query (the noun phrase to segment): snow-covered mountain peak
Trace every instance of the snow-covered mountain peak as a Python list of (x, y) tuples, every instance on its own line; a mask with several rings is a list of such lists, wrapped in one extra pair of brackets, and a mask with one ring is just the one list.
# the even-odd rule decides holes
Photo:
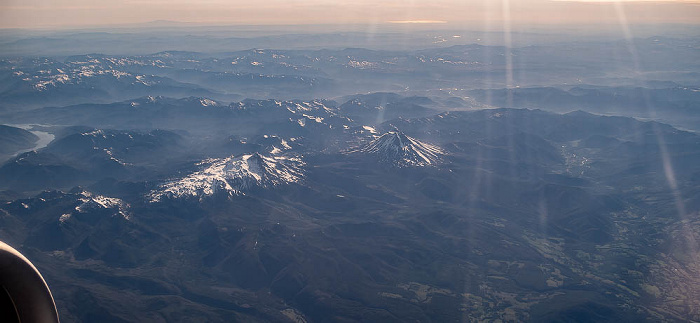
[(360, 149), (361, 152), (377, 156), (380, 161), (390, 163), (396, 166), (402, 167), (409, 166), (423, 166), (434, 165), (439, 163), (444, 152), (437, 146), (425, 143), (414, 138), (410, 137), (399, 131), (393, 131), (384, 134), (372, 141), (364, 147)]
[(218, 106), (218, 104), (216, 101), (206, 98), (200, 98), (199, 100), (200, 104), (204, 107), (213, 106)]
[(279, 156), (266, 156), (256, 153), (239, 156), (206, 160), (200, 163), (201, 169), (183, 178), (164, 183), (159, 189), (151, 192), (148, 196), (151, 202), (157, 202), (165, 198), (200, 198), (222, 192), (229, 195), (244, 195), (246, 191), (255, 188), (268, 188), (301, 181), (303, 174), (303, 162), (299, 157)]

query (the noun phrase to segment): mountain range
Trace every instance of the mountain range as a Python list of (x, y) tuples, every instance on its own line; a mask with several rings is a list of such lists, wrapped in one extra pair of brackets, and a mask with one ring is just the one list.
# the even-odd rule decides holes
[[(54, 290), (62, 317), (75, 320), (198, 319), (219, 320), (282, 321), (292, 317), (309, 321), (347, 320), (402, 321), (410, 319), (452, 321), (510, 318), (516, 320), (556, 320), (605, 319), (641, 321), (693, 317), (695, 283), (675, 284), (680, 280), (695, 282), (695, 269), (689, 261), (694, 248), (675, 233), (692, 228), (699, 208), (700, 136), (655, 122), (577, 112), (562, 114), (523, 109), (496, 109), (442, 112), (426, 117), (398, 118), (372, 125), (358, 125), (337, 106), (321, 102), (247, 101), (226, 106), (162, 98), (160, 102), (176, 103), (170, 115), (191, 118), (190, 110), (207, 111), (244, 123), (258, 120), (258, 127), (235, 127), (203, 141), (202, 132), (154, 130), (148, 132), (73, 127), (62, 130), (48, 147), (18, 156), (0, 168), (4, 185), (25, 195), (0, 206), (2, 239), (19, 245), (40, 266)], [(665, 271), (658, 261), (675, 264), (678, 271)], [(685, 192), (678, 210), (678, 191)]]
[(256, 32), (227, 28), (180, 29), (163, 25), (158, 32), (48, 32), (2, 31), (0, 41), (0, 239), (21, 251), (41, 272), (52, 290), (61, 319), (70, 322), (410, 322), (700, 322), (700, 276), (698, 238), (700, 223), (700, 139), (698, 38), (691, 32), (670, 37), (569, 37), (513, 31), (508, 42), (504, 33), (435, 30), (407, 33), (325, 31), (316, 35), (261, 28)]

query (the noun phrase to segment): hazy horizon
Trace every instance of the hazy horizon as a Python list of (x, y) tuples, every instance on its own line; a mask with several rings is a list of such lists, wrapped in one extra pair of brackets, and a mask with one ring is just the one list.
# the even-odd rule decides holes
[(371, 26), (395, 24), (399, 25), (460, 26), (481, 26), (488, 29), (502, 24), (519, 25), (571, 25), (616, 24), (623, 20), (631, 24), (687, 24), (696, 25), (700, 20), (700, 1), (659, 1), (602, 1), (598, 0), (576, 1), (530, 0), (496, 2), (477, 0), (462, 1), (446, 0), (426, 2), (414, 1), (366, 1), (344, 2), (321, 0), (296, 0), (288, 3), (275, 0), (260, 1), (254, 4), (214, 0), (193, 2), (188, 0), (172, 1), (141, 1), (135, 0), (99, 1), (74, 0), (55, 3), (44, 0), (18, 1), (10, 0), (0, 4), (0, 28), (34, 29), (39, 28), (94, 28), (167, 21), (184, 24), (215, 26), (258, 25), (362, 25)]

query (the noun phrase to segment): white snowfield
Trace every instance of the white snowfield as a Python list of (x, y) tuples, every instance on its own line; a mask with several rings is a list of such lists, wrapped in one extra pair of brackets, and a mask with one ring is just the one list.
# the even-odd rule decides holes
[(435, 165), (440, 163), (445, 152), (437, 146), (425, 143), (399, 132), (392, 131), (384, 134), (370, 142), (370, 143), (359, 150), (361, 152), (378, 156), (380, 161), (392, 164), (399, 167), (410, 167)]
[(237, 195), (244, 195), (246, 191), (256, 187), (261, 188), (269, 188), (281, 185), (298, 182), (303, 178), (303, 170), (304, 162), (297, 156), (264, 156), (258, 153), (206, 160), (199, 164), (202, 169), (183, 178), (164, 183), (160, 188), (149, 193), (148, 198), (150, 202), (158, 202), (166, 198), (200, 198), (222, 192), (230, 196)]

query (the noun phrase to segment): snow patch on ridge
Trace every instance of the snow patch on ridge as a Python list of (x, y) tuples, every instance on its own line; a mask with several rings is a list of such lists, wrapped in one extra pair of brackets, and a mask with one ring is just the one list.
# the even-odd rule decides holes
[[(87, 191), (80, 192), (78, 201), (81, 202), (73, 209), (79, 213), (86, 213), (93, 210), (107, 209), (115, 211), (114, 215), (118, 215), (129, 221), (130, 215), (128, 211), (129, 207), (129, 204), (120, 199), (97, 195)], [(73, 214), (70, 213), (59, 216), (59, 222), (63, 223), (69, 220)]]

